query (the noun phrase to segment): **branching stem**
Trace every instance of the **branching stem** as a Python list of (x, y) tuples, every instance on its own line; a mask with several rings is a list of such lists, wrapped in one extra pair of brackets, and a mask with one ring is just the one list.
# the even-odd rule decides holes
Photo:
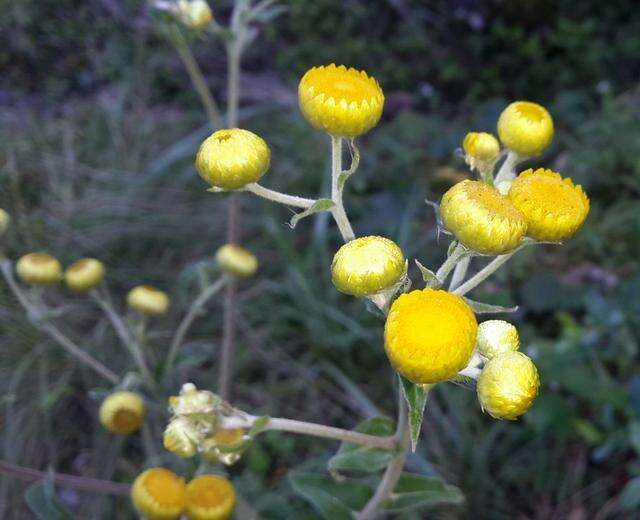
[(481, 270), (458, 287), (452, 292), (455, 294), (462, 295), (461, 296), (466, 294), (477, 286), (489, 277), (495, 272), (515, 254), (515, 251), (507, 254), (498, 256)]

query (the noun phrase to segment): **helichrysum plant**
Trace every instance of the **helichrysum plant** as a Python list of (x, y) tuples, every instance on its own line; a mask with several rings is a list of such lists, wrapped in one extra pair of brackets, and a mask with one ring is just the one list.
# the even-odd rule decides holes
[[(436, 206), (440, 231), (451, 238), (445, 262), (432, 270), (413, 258), (422, 276), (418, 281), (409, 277), (409, 260), (393, 237), (356, 235), (347, 214), (342, 196), (359, 167), (360, 151), (356, 139), (372, 130), (382, 118), (385, 99), (380, 83), (367, 72), (336, 64), (315, 66), (303, 75), (298, 86), (299, 109), (310, 125), (327, 135), (331, 145), (330, 194), (318, 199), (287, 194), (264, 186), (261, 182), (277, 183), (277, 174), (269, 174), (271, 156), (267, 135), (261, 136), (238, 126), (237, 97), (240, 55), (256, 36), (255, 25), (277, 16), (277, 6), (270, 0), (254, 4), (248, 0), (236, 1), (229, 30), (221, 27), (203, 0), (156, 1), (152, 5), (167, 18), (164, 27), (178, 50), (215, 130), (194, 153), (195, 169), (211, 192), (247, 192), (298, 210), (290, 222), (292, 228), (302, 219), (319, 212), (329, 212), (344, 243), (335, 249), (332, 264), (326, 266), (336, 290), (377, 308), (385, 341), (376, 347), (387, 356), (391, 368), (397, 372), (399, 401), (397, 420), (374, 418), (351, 430), (285, 418), (253, 416), (211, 391), (183, 381), (176, 396), (176, 364), (189, 327), (221, 289), (256, 275), (260, 261), (251, 251), (232, 241), (211, 250), (219, 277), (202, 284), (198, 294), (177, 325), (160, 362), (151, 364), (147, 355), (149, 318), (169, 320), (172, 308), (170, 294), (150, 285), (135, 286), (126, 297), (126, 306), (114, 304), (106, 284), (107, 269), (99, 259), (83, 258), (66, 267), (46, 252), (27, 253), (15, 263), (1, 257), (1, 272), (34, 326), (110, 385), (95, 413), (105, 430), (115, 435), (137, 435), (139, 431), (150, 433), (149, 422), (160, 419), (164, 428), (162, 446), (181, 459), (197, 457), (201, 464), (188, 480), (161, 466), (141, 471), (131, 486), (132, 505), (142, 518), (212, 520), (231, 518), (237, 501), (235, 488), (225, 476), (206, 473), (206, 464), (219, 464), (220, 470), (237, 462), (262, 431), (276, 430), (342, 441), (341, 449), (329, 463), (332, 477), (355, 466), (362, 473), (385, 472), (379, 479), (368, 478), (358, 483), (360, 501), (346, 504), (334, 496), (336, 487), (351, 484), (322, 475), (309, 479), (295, 472), (291, 476), (292, 486), (315, 505), (325, 518), (334, 518), (329, 511), (340, 511), (345, 518), (369, 519), (384, 510), (408, 510), (422, 507), (425, 492), (432, 502), (460, 503), (463, 497), (456, 488), (420, 476), (402, 474), (408, 452), (418, 444), (426, 401), (433, 386), (451, 381), (475, 390), (481, 410), (496, 419), (515, 421), (529, 410), (539, 393), (540, 381), (534, 362), (524, 353), (516, 326), (504, 320), (483, 319), (486, 312), (505, 313), (507, 309), (472, 300), (466, 296), (525, 246), (568, 240), (580, 229), (589, 212), (589, 200), (581, 187), (559, 173), (545, 168), (521, 170), (523, 160), (542, 155), (553, 139), (554, 123), (545, 107), (523, 100), (507, 105), (496, 124), (499, 139), (487, 131), (471, 131), (461, 143), (470, 177), (449, 188)], [(58, 310), (50, 308), (41, 293), (63, 283), (73, 297), (88, 299), (101, 308), (133, 364), (127, 373), (119, 374), (77, 344), (54, 323)], [(188, 48), (186, 36), (210, 33), (225, 37), (230, 63), (228, 125), (223, 125), (215, 103)], [(220, 379), (231, 377), (231, 350), (222, 350)], [(0, 237), (10, 231), (10, 215), (0, 209)], [(343, 148), (346, 142), (352, 161), (343, 167)], [(159, 406), (167, 411), (168, 420), (150, 412)], [(331, 497), (333, 510), (324, 507), (326, 497)]]

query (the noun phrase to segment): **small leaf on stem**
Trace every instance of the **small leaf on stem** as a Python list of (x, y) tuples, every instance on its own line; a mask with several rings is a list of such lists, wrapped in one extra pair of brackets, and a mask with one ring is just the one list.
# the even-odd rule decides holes
[(313, 214), (329, 210), (333, 208), (336, 204), (330, 199), (318, 199), (314, 204), (307, 209), (301, 212), (294, 215), (289, 222), (289, 226), (293, 229), (297, 224), (300, 220)]
[(407, 473), (403, 473), (396, 487), (390, 497), (384, 505), (385, 511), (397, 513), (406, 512), (418, 509), (432, 507), (440, 505), (459, 505), (463, 503), (465, 499), (463, 494), (460, 489), (455, 486), (446, 484), (443, 480), (438, 477), (429, 477)]
[(422, 264), (417, 260), (413, 260), (421, 272), (423, 280), (426, 284), (426, 288), (440, 287), (441, 283), (434, 272), (429, 269)]
[(512, 313), (518, 311), (518, 306), (508, 307), (490, 304), (482, 302), (475, 301), (465, 297), (462, 297), (465, 301), (473, 311), (477, 314), (507, 313)]
[(413, 383), (399, 375), (404, 396), (408, 406), (408, 417), (412, 451), (415, 451), (420, 434), (424, 411), (428, 394), (433, 385), (421, 385)]

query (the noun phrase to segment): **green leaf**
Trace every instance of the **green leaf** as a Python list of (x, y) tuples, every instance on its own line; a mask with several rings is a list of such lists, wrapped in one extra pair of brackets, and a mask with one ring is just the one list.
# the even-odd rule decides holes
[(52, 478), (49, 478), (35, 483), (28, 488), (25, 493), (25, 500), (29, 508), (39, 520), (73, 520), (74, 516), (62, 503), (56, 496)]
[(356, 144), (354, 139), (350, 139), (352, 140), (348, 141), (352, 160), (351, 159), (351, 164), (349, 169), (341, 172), (338, 177), (338, 181), (337, 182), (339, 191), (342, 191), (346, 182), (350, 176), (354, 174), (357, 169), (359, 165), (360, 159), (360, 152), (358, 147)]
[(475, 301), (465, 297), (462, 297), (465, 301), (471, 308), (476, 314), (506, 313), (512, 313), (518, 311), (518, 306), (511, 307), (507, 307), (491, 304)]
[(423, 280), (426, 284), (426, 288), (440, 287), (441, 283), (434, 272), (429, 269), (423, 265), (417, 260), (413, 260), (421, 272)]
[(408, 419), (410, 431), (412, 451), (415, 451), (420, 433), (427, 397), (432, 385), (420, 385), (410, 382), (399, 375), (404, 396), (408, 406)]
[(289, 222), (289, 226), (293, 229), (297, 224), (300, 220), (313, 214), (329, 210), (335, 206), (334, 202), (330, 199), (318, 199), (314, 204), (307, 209), (301, 212), (294, 215)]
[(635, 477), (627, 482), (619, 498), (618, 507), (622, 510), (631, 510), (640, 507), (640, 477)]
[(449, 382), (473, 391), (476, 392), (477, 381), (471, 377), (463, 375), (458, 374), (449, 380)]
[[(392, 450), (348, 443), (343, 442), (338, 451), (328, 462), (328, 470), (333, 474), (339, 475), (340, 472), (347, 471), (351, 471), (359, 473), (372, 473), (384, 469), (397, 454), (397, 450)], [(354, 431), (384, 437), (392, 436), (395, 431), (395, 422), (386, 417), (376, 417), (364, 421), (354, 428)]]
[(248, 435), (252, 438), (263, 432), (266, 428), (270, 420), (270, 416), (261, 416), (255, 420), (253, 424), (251, 429), (249, 430)]
[(298, 471), (291, 471), (288, 476), (294, 491), (310, 502), (325, 520), (354, 520), (353, 511), (361, 510), (366, 504), (373, 494), (372, 489), (363, 483), (351, 480), (337, 482), (327, 476), (320, 474), (307, 473)]
[(397, 513), (423, 508), (446, 504), (451, 505), (460, 505), (465, 501), (464, 496), (460, 489), (454, 486), (447, 484), (437, 477), (428, 477), (407, 473), (403, 473), (396, 487), (384, 505), (386, 511)]

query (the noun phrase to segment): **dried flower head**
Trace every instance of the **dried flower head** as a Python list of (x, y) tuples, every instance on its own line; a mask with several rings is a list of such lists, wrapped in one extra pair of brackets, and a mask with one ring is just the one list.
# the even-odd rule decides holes
[(214, 463), (221, 463), (227, 465), (232, 465), (240, 459), (242, 454), (249, 445), (246, 441), (250, 439), (245, 430), (241, 428), (231, 428), (229, 429), (220, 429), (212, 436), (205, 439), (202, 444), (202, 450), (203, 458), (209, 462)]
[(367, 236), (352, 240), (343, 245), (334, 256), (331, 269), (333, 283), (338, 290), (344, 293), (358, 297), (362, 297), (375, 294), (398, 285), (405, 277), (407, 268), (406, 261), (402, 251), (399, 246), (389, 239), (378, 236)]
[(270, 150), (266, 142), (259, 136), (247, 130), (236, 128), (218, 130), (206, 139), (201, 145), (197, 154), (195, 165), (200, 175), (204, 181), (216, 187), (231, 190), (241, 188), (247, 184), (257, 182), (268, 170), (270, 163)]
[(535, 239), (543, 241), (558, 241), (568, 239), (578, 231), (584, 222), (589, 212), (590, 206), (589, 200), (580, 185), (575, 185), (570, 178), (562, 178), (560, 174), (551, 170), (541, 168), (536, 170), (529, 169), (519, 175), (513, 182), (509, 191), (508, 197), (523, 215), (528, 225), (527, 234)]
[(412, 291), (397, 298), (392, 305), (385, 326), (385, 348), (391, 363), (399, 373), (412, 382), (422, 384), (435, 383), (449, 379), (455, 375), (469, 363), (476, 342), (477, 326), (476, 317), (468, 305), (461, 297), (442, 290), (425, 289)]
[(472, 250), (485, 254), (503, 254), (517, 248), (527, 229), (527, 224), (523, 216), (513, 203), (494, 188), (481, 181), (464, 180), (451, 188), (446, 192), (441, 201), (440, 212), (444, 226), (463, 244)]
[(367, 132), (377, 124), (382, 114), (384, 103), (384, 95), (377, 81), (362, 71), (340, 65), (332, 65), (315, 67), (306, 72), (300, 82), (298, 90), (299, 106), (304, 116), (313, 127), (323, 130), (334, 136), (352, 138), (356, 137)]

